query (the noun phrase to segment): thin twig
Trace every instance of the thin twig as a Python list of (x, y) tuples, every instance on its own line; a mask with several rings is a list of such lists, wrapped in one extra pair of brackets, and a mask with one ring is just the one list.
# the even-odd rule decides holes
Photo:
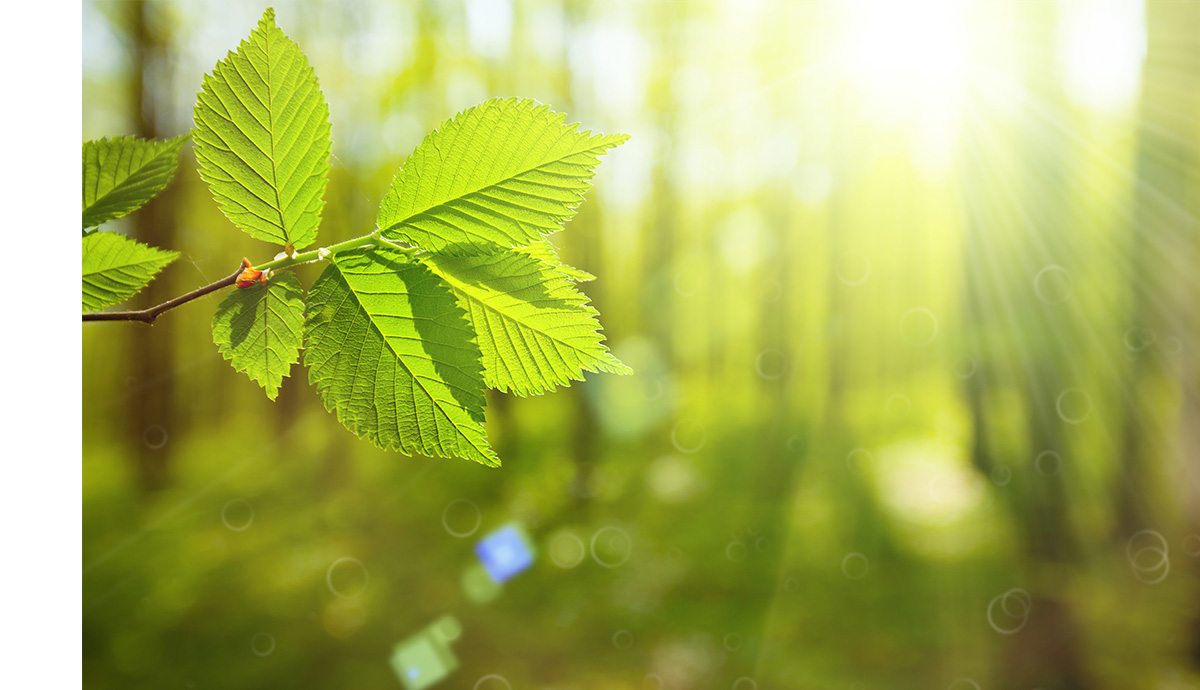
[[(82, 318), (83, 322), (92, 321), (138, 321), (150, 324), (162, 313), (215, 291), (235, 284), (243, 269), (239, 268), (237, 272), (228, 277), (158, 305), (141, 310), (85, 313)], [(411, 257), (419, 251), (414, 247), (406, 247), (382, 238), (377, 230), (371, 233), (323, 248), (295, 254), (262, 264), (254, 268), (263, 271), (273, 271), (326, 259), (332, 254), (367, 245), (387, 244)]]
[(142, 310), (84, 313), (81, 321), (137, 321), (152, 324), (159, 315), (171, 309), (221, 289), (234, 285), (242, 271), (241, 267), (235, 272), (227, 277), (162, 303)]

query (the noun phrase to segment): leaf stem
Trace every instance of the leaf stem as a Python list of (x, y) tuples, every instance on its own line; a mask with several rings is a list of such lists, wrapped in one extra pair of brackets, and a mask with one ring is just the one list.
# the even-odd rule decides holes
[[(238, 270), (229, 276), (155, 306), (140, 310), (84, 313), (81, 321), (137, 321), (152, 324), (159, 315), (176, 307), (221, 289), (234, 285), (243, 269), (239, 266)], [(271, 261), (255, 266), (254, 269), (275, 271), (323, 260), (328, 260), (330, 256), (354, 248), (370, 245), (387, 245), (411, 257), (417, 253), (418, 249), (397, 244), (382, 237), (377, 229), (371, 233), (322, 248)]]

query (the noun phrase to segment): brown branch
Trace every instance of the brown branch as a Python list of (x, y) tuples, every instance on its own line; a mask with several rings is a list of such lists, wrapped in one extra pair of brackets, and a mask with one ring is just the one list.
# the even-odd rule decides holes
[(242, 270), (240, 266), (232, 275), (190, 292), (157, 305), (142, 310), (83, 313), (81, 321), (137, 321), (152, 324), (159, 315), (171, 309), (221, 289), (234, 285)]

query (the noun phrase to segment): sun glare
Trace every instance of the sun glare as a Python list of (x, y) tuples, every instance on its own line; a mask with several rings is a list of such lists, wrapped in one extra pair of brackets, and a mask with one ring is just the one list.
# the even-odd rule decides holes
[(863, 1), (846, 5), (845, 29), (840, 58), (847, 77), (862, 95), (869, 110), (885, 121), (907, 120), (921, 117), (931, 110), (941, 110), (958, 100), (969, 68), (963, 5), (949, 0), (922, 0), (917, 2)]
[(845, 81), (860, 102), (863, 119), (885, 129), (894, 130), (903, 140), (916, 169), (925, 180), (935, 183), (944, 179), (952, 164), (960, 123), (967, 80), (971, 69), (964, 4), (953, 0), (921, 0), (903, 3), (866, 0), (844, 5), (843, 30), (836, 57)]
[(1139, 0), (1077, 1), (1065, 4), (1059, 24), (1060, 30), (1059, 40), (1061, 61), (1068, 95), (1077, 103), (1101, 110), (1115, 110), (1135, 103), (1140, 86), (1142, 65), (1146, 52), (1145, 6)]

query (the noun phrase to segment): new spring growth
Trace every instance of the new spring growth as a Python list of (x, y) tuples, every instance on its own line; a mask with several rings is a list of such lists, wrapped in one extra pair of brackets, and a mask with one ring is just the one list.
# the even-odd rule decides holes
[(242, 265), (243, 269), (236, 280), (236, 284), (237, 288), (242, 289), (250, 287), (257, 283), (266, 284), (267, 280), (267, 276), (263, 271), (254, 269), (248, 258), (243, 258)]

